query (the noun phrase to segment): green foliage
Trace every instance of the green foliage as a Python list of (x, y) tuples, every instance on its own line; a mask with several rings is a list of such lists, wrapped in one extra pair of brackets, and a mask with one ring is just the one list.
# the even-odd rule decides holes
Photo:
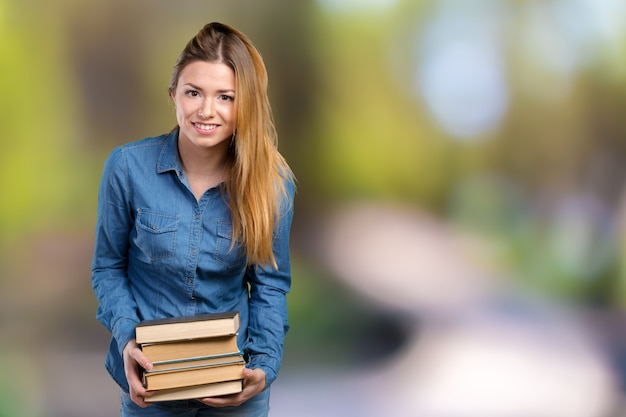
[(85, 182), (94, 178), (88, 167), (89, 156), (77, 141), (80, 124), (66, 51), (62, 32), (53, 19), (39, 14), (28, 14), (28, 21), (24, 11), (11, 2), (0, 6), (0, 66), (3, 70), (3, 75), (0, 79), (0, 95), (5, 98), (0, 102), (0, 122), (2, 129), (0, 140), (0, 189), (4, 197), (0, 206), (0, 228), (2, 234), (0, 243), (12, 241), (17, 237), (56, 224), (75, 221), (79, 218), (73, 208), (82, 206), (81, 201), (93, 202), (84, 191), (93, 184)]
[(608, 228), (607, 213), (599, 214), (580, 201), (570, 201), (539, 210), (540, 205), (535, 201), (516, 184), (501, 178), (483, 178), (467, 179), (457, 187), (453, 193), (447, 218), (457, 226), (481, 237), (496, 249), (490, 261), (515, 278), (518, 286), (569, 301), (610, 305), (617, 301), (615, 290), (619, 290), (617, 271), (620, 260), (616, 249), (619, 245), (619, 235)]
[(340, 199), (352, 196), (419, 200), (428, 204), (440, 200), (447, 182), (446, 161), (450, 156), (451, 147), (432, 127), (431, 123), (421, 115), (418, 104), (405, 93), (407, 86), (397, 83), (385, 57), (390, 55), (389, 46), (392, 42), (393, 22), (385, 19), (365, 20), (345, 18), (338, 23), (329, 18), (320, 19), (326, 30), (319, 32), (316, 46), (322, 87), (315, 97), (318, 112), (310, 132), (315, 164), (308, 168), (315, 171), (307, 172), (331, 199)]
[(7, 351), (0, 351), (0, 417), (36, 417), (40, 415), (37, 409), (38, 405), (37, 399), (37, 391), (39, 387), (33, 384), (32, 374), (31, 376), (32, 369), (24, 357), (13, 355), (7, 355)]
[(369, 303), (355, 296), (353, 290), (344, 286), (320, 269), (296, 257), (292, 265), (293, 284), (289, 298), (289, 320), (291, 327), (286, 340), (285, 367), (330, 367), (334, 369), (361, 366), (370, 366), (377, 361), (383, 359), (391, 351), (400, 347), (405, 335), (401, 320), (396, 317), (388, 317)]

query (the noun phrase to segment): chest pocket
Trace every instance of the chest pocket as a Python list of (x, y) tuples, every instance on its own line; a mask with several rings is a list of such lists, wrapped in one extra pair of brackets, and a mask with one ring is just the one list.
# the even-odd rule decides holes
[(232, 225), (229, 219), (224, 219), (217, 222), (217, 236), (214, 256), (214, 260), (228, 269), (242, 267), (245, 261), (244, 252), (242, 248), (238, 243), (232, 244)]
[(137, 241), (136, 241), (138, 248), (153, 260), (160, 260), (172, 257), (174, 255), (176, 242), (176, 233), (178, 228), (179, 216), (170, 214), (154, 212), (146, 209), (138, 209), (136, 223)]

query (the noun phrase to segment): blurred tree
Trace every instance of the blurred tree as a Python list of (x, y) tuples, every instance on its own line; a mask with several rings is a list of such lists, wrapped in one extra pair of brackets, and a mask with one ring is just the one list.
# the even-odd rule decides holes
[(78, 131), (76, 121), (73, 116), (77, 105), (74, 92), (64, 60), (66, 50), (60, 30), (55, 20), (41, 14), (31, 12), (20, 3), (1, 1), (0, 6), (0, 65), (3, 70), (3, 76), (0, 80), (0, 94), (5, 98), (0, 105), (0, 120), (3, 127), (0, 139), (0, 188), (4, 196), (0, 209), (0, 244), (6, 244), (24, 233), (33, 232), (53, 220), (59, 220), (71, 205), (75, 184), (82, 179), (80, 158), (74, 158), (80, 153), (76, 141)]

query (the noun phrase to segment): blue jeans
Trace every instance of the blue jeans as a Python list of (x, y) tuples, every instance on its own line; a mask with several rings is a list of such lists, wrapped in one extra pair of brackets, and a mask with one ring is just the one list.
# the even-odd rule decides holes
[(121, 391), (121, 417), (169, 417), (173, 416), (180, 417), (267, 417), (269, 412), (269, 405), (270, 393), (269, 389), (265, 389), (264, 391), (237, 407), (211, 407), (194, 400), (174, 401), (160, 403), (156, 403), (146, 408), (142, 408), (133, 403), (128, 393)]

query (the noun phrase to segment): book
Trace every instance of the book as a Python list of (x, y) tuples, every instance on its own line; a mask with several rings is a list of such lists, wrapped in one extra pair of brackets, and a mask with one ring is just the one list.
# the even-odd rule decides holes
[(185, 317), (175, 317), (142, 321), (136, 327), (136, 341), (141, 347), (145, 356), (153, 363), (152, 369), (143, 372), (143, 382), (146, 389), (155, 392), (150, 401), (166, 401), (176, 399), (187, 399), (230, 394), (242, 391), (242, 380), (245, 361), (237, 343), (237, 334), (240, 324), (239, 312), (232, 312), (208, 314)]
[(192, 358), (188, 359), (157, 362), (153, 363), (153, 366), (149, 373), (158, 372), (180, 370), (186, 370), (213, 365), (221, 365), (235, 363), (240, 363), (244, 361), (242, 356), (239, 352), (234, 354), (215, 355), (213, 356)]
[(231, 336), (221, 336), (210, 338), (195, 339), (182, 341), (169, 342), (149, 344), (142, 344), (141, 347), (145, 356), (153, 363), (164, 362), (175, 360), (181, 360), (193, 358), (207, 357), (214, 355), (239, 353), (240, 349), (238, 348), (236, 335)]
[(165, 389), (156, 391), (154, 395), (145, 398), (146, 402), (170, 401), (175, 400), (182, 400), (202, 398), (225, 395), (234, 394), (241, 392), (243, 388), (242, 379), (226, 381), (179, 388)]
[(143, 377), (144, 381), (144, 385), (147, 390), (159, 390), (207, 384), (232, 380), (241, 380), (243, 377), (243, 370), (246, 362), (242, 359), (238, 362), (181, 369), (177, 369), (162, 371), (145, 371)]
[(159, 319), (145, 320), (137, 324), (135, 329), (136, 335), (136, 341), (139, 345), (143, 344), (213, 337), (231, 335), (235, 335), (239, 328), (239, 313), (235, 311), (230, 312), (205, 314), (185, 317), (172, 317)]

